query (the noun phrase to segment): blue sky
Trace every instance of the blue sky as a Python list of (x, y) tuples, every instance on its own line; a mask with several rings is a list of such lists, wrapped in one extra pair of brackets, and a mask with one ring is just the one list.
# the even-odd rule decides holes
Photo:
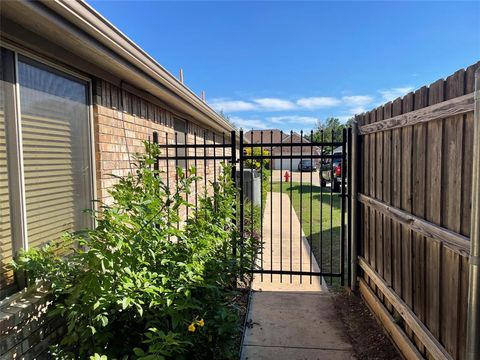
[(172, 73), (178, 75), (179, 68), (184, 68), (185, 84), (197, 94), (204, 90), (209, 104), (217, 110), (222, 110), (244, 129), (279, 128), (288, 131), (309, 130), (319, 121), (333, 115), (344, 121), (354, 114), (362, 112), (450, 74), (480, 60), (480, 2), (246, 2), (219, 1), (215, 2), (108, 1), (88, 1), (96, 9)]

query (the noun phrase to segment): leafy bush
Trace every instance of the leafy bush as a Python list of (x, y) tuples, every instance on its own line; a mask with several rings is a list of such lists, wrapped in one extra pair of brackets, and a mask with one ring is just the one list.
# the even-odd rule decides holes
[(269, 168), (270, 160), (268, 157), (269, 155), (269, 151), (261, 147), (250, 147), (246, 146), (244, 149), (245, 154), (249, 156), (262, 156), (262, 155), (266, 158), (262, 159), (249, 159), (245, 161), (245, 168), (260, 170), (261, 167), (265, 168)]
[[(200, 197), (196, 214), (193, 206), (187, 203), (182, 195), (190, 192), (191, 183), (196, 179), (195, 175), (188, 176), (178, 168), (179, 186), (172, 194), (158, 171), (153, 170), (154, 159), (160, 153), (157, 145), (146, 143), (146, 155), (138, 155), (136, 172), (120, 179), (110, 191), (113, 201), (112, 205), (103, 205), (101, 211), (94, 214), (97, 224), (95, 229), (65, 236), (61, 242), (53, 243), (41, 249), (32, 249), (22, 254), (15, 266), (17, 270), (26, 270), (29, 279), (49, 283), (56, 300), (52, 313), (63, 317), (67, 324), (67, 333), (52, 353), (56, 358), (71, 359), (104, 359), (108, 358), (127, 359), (231, 359), (237, 356), (236, 339), (240, 330), (239, 317), (234, 300), (238, 279), (246, 280), (249, 266), (256, 247), (254, 237), (250, 236), (242, 241), (242, 252), (245, 262), (233, 257), (233, 246), (240, 247), (240, 238), (234, 222), (236, 189), (226, 166), (221, 180), (213, 184), (213, 195)], [(190, 216), (177, 230), (177, 210), (186, 206), (191, 207)], [(68, 250), (71, 255), (64, 257), (60, 256)], [(194, 174), (193, 168), (188, 172)]]

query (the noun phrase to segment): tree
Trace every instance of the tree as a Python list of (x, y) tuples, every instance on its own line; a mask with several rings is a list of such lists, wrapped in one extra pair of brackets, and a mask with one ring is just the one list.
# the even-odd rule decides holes
[[(315, 129), (313, 135), (313, 140), (317, 142), (323, 141), (326, 142), (337, 141), (341, 141), (342, 137), (342, 133), (343, 129), (347, 127), (346, 124), (342, 124), (338, 118), (330, 117), (323, 121), (318, 121)], [(321, 135), (323, 131), (323, 136)]]
[[(343, 129), (350, 127), (353, 120), (353, 118), (349, 119), (345, 124), (342, 124), (338, 118), (330, 117), (323, 121), (318, 121), (313, 133), (313, 137), (309, 136), (307, 137), (310, 141), (319, 142), (323, 142), (342, 141), (342, 133)], [(322, 153), (331, 153), (331, 146), (326, 146), (322, 148)]]

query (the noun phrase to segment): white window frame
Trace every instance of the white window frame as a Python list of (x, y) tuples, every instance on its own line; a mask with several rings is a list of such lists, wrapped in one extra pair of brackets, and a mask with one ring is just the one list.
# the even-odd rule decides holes
[[(90, 167), (90, 209), (95, 211), (99, 209), (95, 200), (97, 196), (96, 181), (96, 155), (95, 146), (93, 106), (92, 79), (74, 70), (65, 67), (24, 49), (8, 43), (2, 43), (1, 47), (13, 52), (14, 56), (15, 77), (14, 82), (14, 109), (12, 122), (14, 126), (9, 129), (8, 137), (13, 144), (15, 151), (13, 155), (13, 159), (9, 159), (9, 162), (15, 162), (16, 168), (13, 175), (8, 167), (7, 169), (9, 181), (17, 181), (17, 189), (16, 193), (10, 195), (10, 202), (19, 208), (20, 216), (11, 219), (11, 225), (12, 229), (16, 229), (15, 234), (12, 233), (12, 250), (16, 254), (20, 248), (27, 250), (28, 246), (27, 219), (26, 208), (26, 198), (24, 182), (24, 172), (21, 119), (20, 98), (20, 88), (18, 72), (19, 64), (18, 56), (20, 55), (53, 69), (59, 72), (79, 80), (85, 83), (87, 87), (87, 97), (86, 102), (88, 118), (88, 145), (89, 150), (88, 154)], [(21, 287), (25, 285), (22, 279), (17, 279), (17, 285)], [(91, 223), (90, 226), (94, 227), (96, 223)]]

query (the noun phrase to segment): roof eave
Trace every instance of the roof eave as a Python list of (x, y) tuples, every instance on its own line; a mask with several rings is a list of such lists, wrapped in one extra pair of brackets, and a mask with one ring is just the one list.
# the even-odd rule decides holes
[[(173, 106), (183, 103), (184, 110), (202, 123), (207, 123), (218, 131), (230, 131), (234, 130), (230, 124), (187, 87), (177, 79), (130, 39), (84, 1), (65, 1), (61, 0), (47, 1), (42, 0), (40, 3), (68, 23), (75, 26), (63, 27), (62, 31), (67, 31), (69, 36), (64, 36), (62, 40), (78, 37), (83, 45), (93, 47), (98, 53), (100, 44), (117, 55), (120, 59), (110, 57), (109, 61), (123, 60), (118, 63), (118, 68), (132, 72), (131, 77), (135, 79), (136, 83), (132, 84), (148, 91), (166, 102), (177, 102)], [(37, 12), (41, 12), (42, 17), (49, 17), (48, 13), (40, 8), (38, 3), (26, 1), (24, 2), (14, 2), (16, 7), (24, 7)], [(124, 63), (130, 64), (127, 68)], [(154, 89), (156, 84), (159, 89)], [(76, 32), (76, 28), (81, 31)]]

